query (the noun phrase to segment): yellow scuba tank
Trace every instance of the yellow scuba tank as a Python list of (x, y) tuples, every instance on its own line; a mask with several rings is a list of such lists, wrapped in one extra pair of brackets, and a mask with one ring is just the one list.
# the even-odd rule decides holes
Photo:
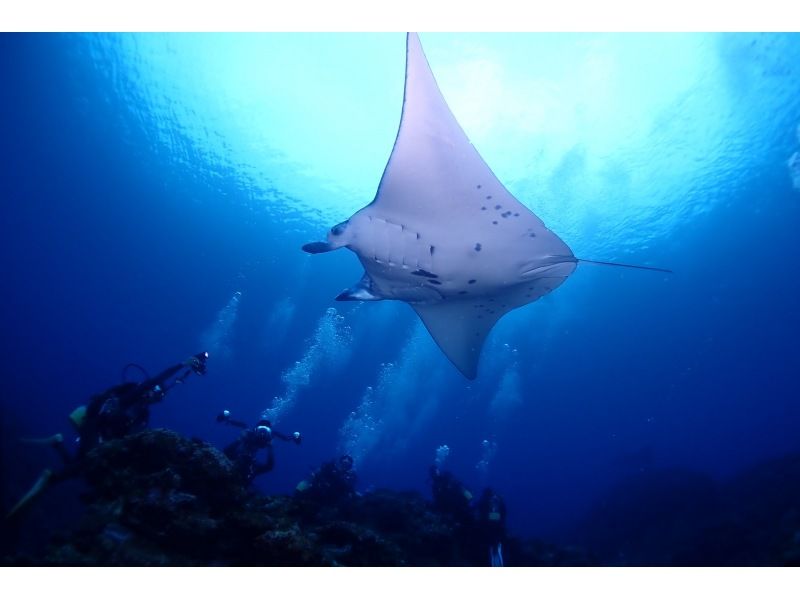
[(82, 427), (84, 423), (87, 409), (85, 405), (81, 405), (72, 411), (69, 416), (69, 420), (75, 428), (78, 432)]

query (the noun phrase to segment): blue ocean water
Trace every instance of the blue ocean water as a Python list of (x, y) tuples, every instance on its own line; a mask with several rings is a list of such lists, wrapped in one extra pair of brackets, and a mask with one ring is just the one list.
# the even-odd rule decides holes
[[(8, 506), (55, 457), (16, 443), (18, 438), (68, 430), (66, 415), (89, 396), (118, 382), (123, 365), (134, 361), (153, 373), (200, 350), (210, 351), (209, 374), (176, 389), (152, 411), (152, 423), (225, 446), (236, 434), (214, 420), (223, 408), (250, 422), (267, 412), (278, 430), (303, 432), (304, 443), (276, 446), (276, 469), (256, 482), (266, 493), (287, 493), (319, 463), (347, 451), (355, 456), (360, 486), (428, 491), (427, 476), (439, 445), (449, 446), (446, 466), (475, 491), (490, 484), (507, 499), (509, 528), (519, 534), (559, 538), (621, 478), (646, 470), (680, 466), (723, 479), (763, 459), (800, 450), (800, 382), (799, 177), (789, 161), (800, 148), (800, 36), (785, 34), (421, 34), (423, 46), (446, 99), (467, 134), (501, 180), (581, 257), (668, 267), (674, 275), (583, 266), (550, 296), (506, 316), (489, 337), (476, 381), (467, 381), (448, 363), (407, 305), (395, 303), (343, 304), (332, 299), (362, 275), (356, 257), (345, 251), (310, 257), (298, 249), (371, 200), (394, 142), (403, 97), (404, 35), (396, 34), (3, 35), (0, 39), (0, 242), (3, 289), (0, 295), (3, 505)], [(38, 516), (68, 509), (74, 487), (47, 498)]]

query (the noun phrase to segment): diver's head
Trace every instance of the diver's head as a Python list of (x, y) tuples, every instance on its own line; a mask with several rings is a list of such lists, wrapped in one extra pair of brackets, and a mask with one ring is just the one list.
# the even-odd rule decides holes
[(484, 490), (481, 497), (481, 502), (487, 506), (491, 512), (495, 513), (499, 511), (502, 507), (502, 500), (498, 494), (491, 488), (487, 486)]
[(270, 442), (272, 437), (272, 432), (270, 427), (266, 425), (257, 425), (254, 430), (257, 439), (262, 442)]
[(354, 463), (353, 458), (349, 455), (344, 455), (339, 458), (339, 466), (341, 470), (346, 471), (350, 471), (352, 468)]
[(271, 441), (272, 436), (271, 423), (269, 420), (261, 418), (257, 423), (254, 429), (256, 436), (259, 440), (263, 442), (267, 442)]
[(151, 388), (147, 394), (148, 397), (151, 402), (157, 402), (162, 401), (166, 393), (162, 386), (157, 384), (152, 389)]
[(208, 352), (204, 351), (193, 356), (190, 360), (190, 366), (193, 372), (199, 375), (203, 375), (207, 372), (207, 368), (206, 363), (209, 356)]

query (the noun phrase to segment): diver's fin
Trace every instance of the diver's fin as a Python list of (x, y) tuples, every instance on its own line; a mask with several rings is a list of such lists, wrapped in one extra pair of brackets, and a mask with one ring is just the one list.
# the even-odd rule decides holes
[(46, 489), (53, 474), (52, 470), (48, 469), (45, 469), (31, 488), (11, 509), (6, 516), (6, 519), (10, 519), (16, 515), (21, 510), (27, 506)]
[(314, 242), (308, 243), (302, 246), (302, 250), (308, 253), (312, 254), (316, 254), (328, 252), (338, 248), (333, 246), (329, 243), (324, 241)]
[(503, 567), (504, 565), (502, 553), (502, 545), (503, 544), (499, 543), (495, 546), (490, 546), (490, 551), (491, 567)]
[(621, 267), (654, 271), (668, 273), (673, 273), (672, 270), (654, 267), (645, 266), (601, 261), (590, 260), (578, 258), (578, 262), (591, 264), (598, 265)]

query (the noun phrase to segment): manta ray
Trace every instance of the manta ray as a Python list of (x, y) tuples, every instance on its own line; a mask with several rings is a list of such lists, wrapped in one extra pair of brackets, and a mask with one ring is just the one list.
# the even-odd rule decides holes
[(401, 120), (395, 143), (373, 201), (347, 220), (331, 228), (326, 241), (304, 244), (303, 251), (315, 254), (346, 247), (357, 255), (365, 271), (359, 282), (336, 297), (340, 301), (400, 300), (414, 309), (441, 350), (466, 378), (475, 379), (482, 346), (491, 329), (505, 313), (540, 299), (561, 285), (575, 270), (579, 261), (654, 270), (658, 268), (577, 259), (567, 245), (504, 187), (472, 145), (444, 100), (425, 56), (417, 33), (407, 34), (406, 74)]

